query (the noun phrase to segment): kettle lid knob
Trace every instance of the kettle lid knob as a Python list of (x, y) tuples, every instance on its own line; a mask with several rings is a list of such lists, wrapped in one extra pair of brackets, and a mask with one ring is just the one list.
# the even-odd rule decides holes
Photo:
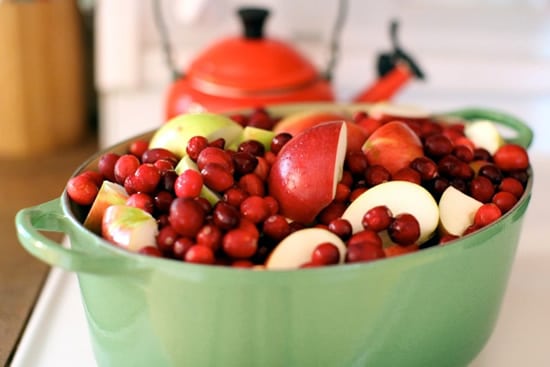
[(244, 29), (244, 37), (248, 39), (259, 39), (263, 38), (263, 32), (265, 21), (269, 14), (268, 10), (264, 8), (250, 7), (243, 7), (238, 9), (238, 14), (242, 22)]

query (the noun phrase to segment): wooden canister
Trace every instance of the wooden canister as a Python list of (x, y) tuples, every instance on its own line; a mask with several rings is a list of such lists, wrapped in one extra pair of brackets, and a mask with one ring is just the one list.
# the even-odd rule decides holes
[(22, 157), (51, 152), (79, 143), (86, 132), (86, 91), (84, 69), (84, 51), (82, 25), (76, 0), (66, 0), (20, 1), (8, 0), (0, 2), (0, 157)]

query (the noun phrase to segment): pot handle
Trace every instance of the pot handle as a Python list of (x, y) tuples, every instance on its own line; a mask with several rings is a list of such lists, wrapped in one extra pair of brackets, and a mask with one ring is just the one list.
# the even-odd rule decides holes
[(501, 125), (510, 129), (515, 133), (515, 136), (505, 138), (506, 142), (517, 144), (527, 148), (531, 145), (533, 138), (533, 131), (525, 122), (513, 116), (503, 112), (478, 108), (467, 108), (446, 113), (443, 115), (457, 117), (468, 120), (473, 120), (478, 119), (489, 120), (499, 125)]
[(46, 263), (53, 266), (57, 266), (66, 270), (82, 273), (86, 273), (107, 275), (127, 273), (131, 269), (140, 267), (137, 263), (130, 264), (126, 259), (115, 255), (100, 255), (96, 253), (67, 248), (43, 235), (40, 231), (63, 232), (72, 240), (73, 225), (63, 212), (60, 197), (48, 202), (20, 210), (16, 215), (15, 221), (18, 239), (26, 250), (34, 256)]

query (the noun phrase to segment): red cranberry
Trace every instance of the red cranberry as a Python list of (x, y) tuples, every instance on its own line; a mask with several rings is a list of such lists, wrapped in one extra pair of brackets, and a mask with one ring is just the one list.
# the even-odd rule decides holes
[(271, 196), (266, 196), (263, 198), (265, 202), (266, 202), (269, 209), (270, 216), (278, 213), (279, 211), (279, 204), (277, 200)]
[(337, 247), (332, 243), (328, 242), (324, 242), (316, 246), (313, 252), (311, 257), (311, 261), (313, 264), (328, 265), (334, 265), (339, 263), (340, 259), (340, 253)]
[(218, 138), (208, 142), (208, 147), (212, 147), (222, 149), (222, 151), (225, 147), (226, 142), (224, 138)]
[(477, 146), (474, 150), (474, 160), (477, 160), (491, 162), (493, 161), (493, 157), (492, 156), (486, 149), (478, 147)]
[(242, 152), (237, 152), (232, 155), (233, 162), (234, 164), (235, 170), (239, 175), (243, 175), (254, 171), (258, 164), (258, 160), (255, 156), (248, 152), (240, 151)]
[(384, 230), (388, 228), (391, 223), (393, 219), (393, 215), (389, 208), (384, 205), (380, 205), (382, 206), (377, 206), (370, 209), (365, 213), (362, 219), (362, 226), (366, 229), (371, 230), (375, 232), (379, 232)]
[(196, 244), (189, 238), (185, 237), (180, 237), (178, 238), (177, 238), (173, 245), (172, 252), (174, 257), (183, 260), (188, 250)]
[(270, 209), (266, 201), (262, 197), (258, 196), (249, 196), (241, 203), (240, 208), (240, 212), (243, 217), (249, 220), (254, 223), (260, 223), (264, 221), (270, 214)]
[(482, 205), (476, 212), (474, 218), (474, 224), (478, 226), (478, 227), (482, 227), (487, 225), (495, 221), (501, 217), (502, 213), (500, 209), (496, 204), (492, 203), (488, 203)]
[(452, 154), (462, 161), (468, 163), (472, 161), (474, 157), (474, 155), (473, 150), (469, 147), (465, 145), (456, 145), (453, 149)]
[(137, 157), (141, 157), (146, 150), (147, 150), (149, 145), (148, 141), (141, 139), (137, 139), (139, 140), (135, 140), (130, 144), (129, 148), (129, 152)]
[(116, 178), (116, 182), (123, 185), (127, 177), (134, 174), (134, 173), (140, 165), (139, 159), (135, 156), (131, 154), (126, 154), (121, 156), (120, 156), (115, 164), (114, 169), (114, 174)]
[(385, 257), (385, 254), (381, 246), (378, 246), (372, 243), (364, 243), (349, 245), (347, 250), (345, 262), (349, 263), (366, 262), (377, 260)]
[(66, 186), (67, 194), (72, 200), (78, 204), (83, 205), (88, 205), (92, 204), (96, 197), (99, 190), (96, 184), (93, 180), (85, 176), (80, 175), (70, 178)]
[(250, 173), (241, 177), (238, 182), (238, 187), (242, 189), (246, 193), (249, 195), (265, 196), (265, 187), (264, 182), (259, 176), (254, 173)]
[(221, 165), (217, 163), (207, 163), (202, 169), (200, 173), (204, 181), (204, 184), (213, 190), (220, 192), (223, 192), (228, 189), (234, 184), (234, 180), (233, 176), (226, 168)]
[(168, 171), (161, 175), (161, 179), (159, 184), (159, 188), (166, 191), (173, 192), (174, 190), (174, 186), (175, 182), (178, 177), (178, 175), (175, 171), (171, 170), (173, 171)]
[(167, 256), (173, 256), (173, 247), (176, 240), (180, 237), (178, 233), (173, 226), (168, 225), (160, 229), (156, 239), (156, 243), (157, 247), (161, 252)]
[(515, 144), (507, 144), (498, 148), (493, 157), (495, 163), (497, 167), (504, 171), (524, 170), (529, 167), (529, 158), (526, 149), (519, 145)]
[(187, 262), (201, 264), (210, 265), (215, 263), (215, 257), (213, 251), (209, 247), (201, 245), (195, 245), (190, 247), (185, 254), (184, 260)]
[(108, 180), (113, 182), (117, 182), (114, 172), (114, 168), (117, 161), (120, 156), (119, 154), (114, 153), (110, 152), (112, 153), (107, 153), (101, 156), (98, 162), (98, 171)]
[(90, 170), (88, 170), (79, 174), (79, 176), (85, 177), (89, 179), (93, 182), (94, 182), (97, 187), (101, 186), (103, 182), (103, 175), (99, 172), (94, 171)]
[(421, 174), (417, 171), (412, 168), (408, 167), (404, 167), (399, 170), (392, 176), (392, 180), (398, 180), (411, 182), (420, 185), (422, 180)]
[(503, 176), (499, 168), (495, 165), (491, 163), (489, 163), (480, 167), (479, 172), (478, 170), (478, 175), (483, 176), (489, 179), (492, 183), (496, 184), (500, 183), (503, 177)]
[(250, 232), (240, 228), (229, 230), (224, 236), (222, 242), (222, 246), (225, 253), (232, 258), (237, 259), (245, 259), (249, 258), (254, 255), (257, 249), (257, 244), (258, 238), (252, 235)]
[(385, 182), (389, 181), (391, 179), (391, 175), (387, 169), (380, 165), (370, 165), (365, 171), (365, 177), (366, 183), (370, 186), (374, 186), (379, 184)]
[(191, 138), (188, 141), (186, 148), (186, 152), (191, 159), (196, 162), (201, 151), (207, 147), (208, 145), (208, 141), (206, 137), (202, 136), (195, 136)]
[(270, 149), (274, 154), (278, 154), (281, 149), (292, 137), (292, 135), (288, 133), (284, 132), (283, 133), (279, 133), (273, 137), (273, 138), (270, 145)]
[(153, 164), (158, 170), (161, 175), (163, 175), (168, 171), (170, 171), (174, 169), (174, 165), (171, 161), (164, 159), (160, 159), (156, 161)]
[(425, 140), (424, 145), (424, 149), (426, 154), (431, 157), (442, 157), (451, 154), (453, 149), (453, 144), (451, 140), (446, 136), (442, 134), (434, 134), (429, 136)]
[(392, 241), (400, 245), (407, 245), (414, 244), (418, 239), (420, 235), (420, 226), (417, 220), (413, 215), (406, 213), (401, 213), (396, 216), (388, 228), (388, 234)]
[(230, 188), (224, 192), (223, 196), (223, 200), (229, 204), (235, 207), (240, 207), (241, 204), (248, 195), (245, 191), (240, 188), (236, 187), (232, 187)]
[(352, 151), (347, 153), (345, 160), (345, 167), (348, 171), (354, 175), (359, 175), (363, 176), (368, 166), (367, 156), (361, 151)]
[(270, 163), (263, 157), (256, 157), (257, 163), (257, 164), (253, 172), (255, 174), (263, 181), (266, 181), (270, 171), (271, 167)]
[(182, 198), (175, 198), (170, 206), (169, 217), (169, 222), (180, 235), (188, 237), (194, 238), (202, 226), (205, 219), (205, 214), (200, 204), (196, 201), (192, 199)]
[(138, 192), (151, 193), (156, 189), (160, 181), (161, 176), (157, 168), (152, 164), (148, 163), (144, 163), (139, 166), (134, 173), (134, 177), (132, 183), (133, 188)]
[(470, 195), (475, 199), (483, 203), (490, 202), (494, 194), (494, 187), (492, 182), (487, 178), (483, 176), (474, 177), (470, 183)]
[(237, 226), (239, 222), (239, 212), (236, 208), (225, 202), (221, 201), (215, 205), (213, 212), (213, 218), (214, 224), (223, 230), (228, 230), (233, 228)]
[(507, 212), (516, 204), (518, 200), (516, 196), (513, 194), (509, 192), (504, 191), (500, 191), (494, 195), (492, 199), (492, 203), (496, 204), (498, 206), (502, 213), (506, 213)]
[(177, 197), (186, 198), (194, 198), (199, 196), (201, 192), (203, 185), (203, 178), (200, 172), (193, 169), (187, 169), (179, 175), (174, 183), (174, 191)]
[(334, 199), (336, 201), (342, 202), (346, 202), (351, 192), (351, 189), (347, 186), (341, 183), (337, 183), (336, 191)]
[(417, 157), (410, 163), (410, 167), (419, 172), (422, 180), (427, 181), (434, 179), (438, 174), (438, 169), (437, 165), (433, 160), (429, 158), (424, 156), (425, 157)]
[(158, 160), (161, 159), (170, 161), (175, 166), (179, 160), (177, 156), (169, 150), (162, 148), (152, 148), (145, 151), (141, 157), (142, 163), (154, 163)]
[(162, 257), (162, 254), (158, 248), (154, 246), (144, 246), (146, 247), (142, 247), (138, 252), (140, 254), (155, 257)]
[(378, 233), (370, 229), (366, 229), (353, 234), (347, 243), (348, 247), (359, 244), (369, 243), (381, 248), (382, 246), (382, 240)]
[(258, 141), (254, 140), (248, 140), (239, 144), (237, 151), (240, 152), (245, 152), (250, 154), (254, 156), (264, 156), (265, 152), (265, 148), (263, 144)]
[(154, 204), (155, 209), (159, 212), (162, 213), (168, 213), (172, 201), (173, 201), (174, 197), (171, 193), (167, 191), (162, 190), (157, 192), (153, 198)]
[(269, 237), (279, 241), (286, 237), (290, 232), (290, 226), (288, 222), (285, 217), (281, 215), (276, 214), (268, 217), (263, 223), (263, 227), (262, 229), (263, 233)]
[(244, 259), (240, 259), (233, 261), (231, 264), (232, 267), (237, 268), (253, 268), (255, 265), (252, 261)]
[(234, 171), (233, 161), (230, 153), (222, 149), (214, 147), (207, 147), (198, 154), (197, 163), (198, 169), (202, 171), (203, 168), (208, 164), (217, 164), (223, 168), (232, 175)]
[(197, 244), (200, 244), (211, 248), (215, 252), (220, 248), (223, 236), (222, 231), (218, 227), (213, 224), (206, 224), (199, 230), (196, 236), (196, 240)]
[(341, 202), (333, 201), (318, 214), (318, 219), (321, 224), (328, 225), (332, 221), (342, 216), (347, 206), (345, 203)]
[(152, 197), (148, 194), (141, 192), (130, 195), (126, 201), (126, 205), (138, 208), (152, 214), (154, 207), (154, 201)]
[(523, 186), (520, 181), (514, 178), (509, 177), (505, 177), (500, 183), (499, 188), (500, 191), (504, 191), (509, 192), (513, 194), (519, 199), (523, 194), (524, 190)]
[(336, 218), (328, 223), (327, 228), (330, 231), (338, 236), (343, 240), (345, 241), (351, 236), (352, 232), (352, 227), (349, 221), (345, 219), (341, 218)]

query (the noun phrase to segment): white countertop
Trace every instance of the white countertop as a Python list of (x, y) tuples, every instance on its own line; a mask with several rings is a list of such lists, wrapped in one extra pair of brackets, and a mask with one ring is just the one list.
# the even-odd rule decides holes
[[(550, 339), (550, 250), (547, 240), (547, 205), (550, 201), (550, 192), (544, 189), (550, 185), (550, 155), (535, 155), (532, 160), (535, 173), (535, 181), (532, 200), (526, 215), (518, 250), (500, 315), (494, 332), (485, 348), (470, 367), (512, 367), (523, 366), (536, 367), (550, 366), (550, 354), (548, 350)], [(76, 275), (54, 268), (49, 276), (13, 361), (12, 367), (62, 367), (66, 366), (95, 367)]]

